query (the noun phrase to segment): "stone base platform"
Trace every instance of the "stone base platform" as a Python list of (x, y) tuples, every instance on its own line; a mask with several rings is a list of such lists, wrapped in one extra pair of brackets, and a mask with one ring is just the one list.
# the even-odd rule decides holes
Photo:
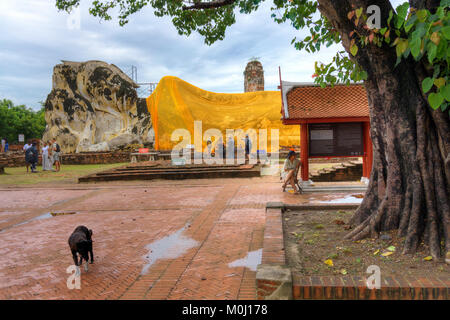
[(95, 182), (133, 180), (143, 180), (164, 179), (175, 180), (190, 179), (213, 178), (236, 178), (261, 177), (261, 167), (258, 165), (224, 165), (220, 166), (216, 165), (193, 165), (173, 166), (165, 165), (161, 163), (156, 163), (148, 162), (141, 165), (130, 165), (78, 178), (78, 182)]

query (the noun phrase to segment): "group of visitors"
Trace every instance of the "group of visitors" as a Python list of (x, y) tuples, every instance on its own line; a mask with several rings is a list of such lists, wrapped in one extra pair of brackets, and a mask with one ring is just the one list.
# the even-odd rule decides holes
[(7, 139), (5, 138), (1, 138), (1, 147), (0, 152), (2, 152), (6, 153), (9, 149), (9, 144)]
[[(53, 171), (57, 172), (60, 171), (60, 152), (61, 152), (59, 144), (54, 139), (44, 143), (41, 150), (42, 158), (42, 171)], [(30, 167), (32, 173), (37, 173), (36, 168), (39, 158), (39, 154), (36, 141), (32, 143), (28, 142), (24, 145), (23, 149), (25, 153), (25, 158), (26, 162), (27, 172), (29, 172)], [(55, 165), (55, 169), (53, 169), (53, 165)]]
[[(227, 144), (225, 146), (221, 137), (220, 137), (215, 147), (215, 152), (219, 152), (219, 155), (221, 150), (222, 152), (223, 159), (235, 159), (235, 154), (239, 147), (235, 146), (235, 142), (232, 137), (228, 137)], [(244, 149), (245, 155), (246, 160), (248, 161), (252, 146), (251, 140), (247, 134), (243, 140)], [(211, 140), (207, 140), (207, 146), (208, 154), (212, 154), (212, 144)], [(239, 156), (239, 153), (236, 155)]]

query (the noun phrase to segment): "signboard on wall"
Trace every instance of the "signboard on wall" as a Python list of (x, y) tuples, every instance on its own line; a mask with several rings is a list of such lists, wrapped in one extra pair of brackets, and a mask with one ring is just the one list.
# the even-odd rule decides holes
[(313, 157), (316, 156), (363, 156), (363, 132), (362, 123), (358, 122), (352, 122), (350, 123), (339, 123), (317, 124), (309, 124), (309, 156)]
[(25, 141), (24, 136), (24, 134), (19, 134), (18, 137), (18, 141), (20, 142), (24, 142)]
[(326, 130), (325, 130), (316, 129), (311, 131), (311, 140), (333, 140), (333, 130), (328, 129)]

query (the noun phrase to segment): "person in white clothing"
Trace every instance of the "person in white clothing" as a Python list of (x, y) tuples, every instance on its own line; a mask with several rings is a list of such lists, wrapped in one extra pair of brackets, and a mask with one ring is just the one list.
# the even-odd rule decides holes
[(206, 152), (205, 150), (206, 155), (204, 155), (204, 158), (207, 159), (211, 159), (212, 157), (212, 144), (211, 140), (209, 140), (207, 141), (207, 145)]
[(51, 171), (52, 169), (52, 163), (49, 156), (49, 152), (50, 144), (48, 143), (44, 143), (44, 147), (42, 149), (42, 170), (45, 171)]
[(24, 145), (23, 150), (24, 151), (26, 151), (30, 146), (31, 148), (31, 143), (30, 145), (28, 142)]
[(41, 150), (42, 154), (42, 171), (47, 171), (48, 163), (49, 159), (48, 158), (48, 147), (47, 143), (44, 143), (44, 145)]

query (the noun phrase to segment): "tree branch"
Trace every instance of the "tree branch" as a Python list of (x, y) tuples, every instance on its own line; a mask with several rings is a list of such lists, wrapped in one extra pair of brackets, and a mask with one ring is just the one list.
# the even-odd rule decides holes
[(410, 6), (417, 9), (427, 9), (431, 11), (433, 13), (440, 4), (440, 0), (409, 0)]
[(217, 1), (205, 2), (199, 2), (195, 3), (191, 6), (183, 6), (183, 10), (195, 10), (206, 9), (217, 8), (225, 6), (232, 4), (236, 2), (236, 0), (215, 0)]

